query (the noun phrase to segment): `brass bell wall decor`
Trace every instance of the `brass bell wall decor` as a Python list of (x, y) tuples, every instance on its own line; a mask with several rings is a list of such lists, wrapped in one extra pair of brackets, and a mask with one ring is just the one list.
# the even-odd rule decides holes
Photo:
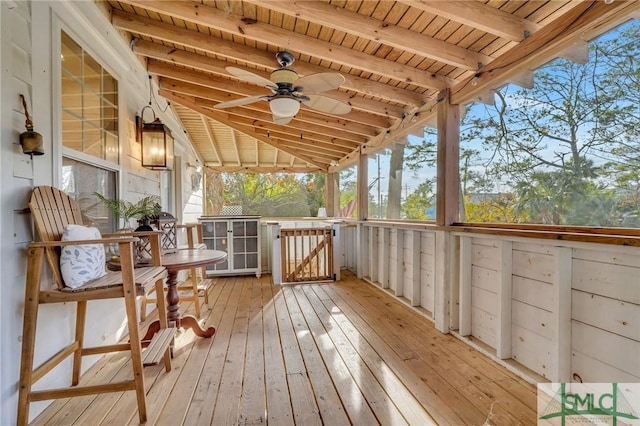
[(25, 126), (27, 130), (19, 135), (20, 143), (22, 147), (23, 153), (31, 156), (44, 154), (44, 144), (42, 135), (34, 131), (33, 130), (33, 123), (29, 115), (25, 98), (22, 94), (20, 94), (26, 118)]

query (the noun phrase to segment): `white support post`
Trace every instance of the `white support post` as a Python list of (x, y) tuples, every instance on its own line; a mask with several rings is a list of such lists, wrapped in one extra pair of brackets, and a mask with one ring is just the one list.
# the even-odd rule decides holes
[(280, 225), (276, 223), (267, 223), (271, 228), (272, 257), (272, 279), (274, 284), (281, 284), (282, 282), (281, 257), (282, 259), (281, 246)]
[(361, 279), (368, 275), (368, 237), (369, 229), (363, 222), (357, 224), (357, 257), (358, 261), (357, 268), (357, 276)]
[(471, 335), (472, 329), (472, 318), (471, 314), (472, 310), (472, 252), (473, 238), (464, 236), (460, 238), (460, 304), (459, 309), (460, 313), (459, 326), (459, 331), (460, 335), (465, 336)]
[(391, 245), (390, 234), (390, 228), (380, 228), (381, 235), (382, 241), (382, 258), (379, 262), (380, 274), (380, 280), (381, 288), (385, 289), (389, 288), (390, 264), (391, 253), (390, 249)]
[(421, 231), (415, 230), (412, 233), (411, 256), (412, 260), (412, 264), (411, 301), (411, 306), (421, 306), (421, 300), (422, 283), (421, 276)]
[(450, 297), (450, 268), (452, 263), (450, 258), (451, 251), (450, 247), (452, 244), (451, 240), (453, 237), (450, 232), (444, 231), (436, 231), (436, 236), (435, 283), (435, 293), (434, 316), (436, 329), (444, 333), (450, 333), (449, 309)]
[(400, 229), (397, 229), (396, 238), (396, 266), (395, 283), (395, 287), (391, 287), (394, 291), (395, 295), (399, 297), (404, 295), (404, 285), (403, 281), (404, 273), (404, 230)]
[(341, 261), (341, 251), (340, 240), (341, 242), (340, 229), (341, 227), (339, 223), (332, 223), (332, 241), (333, 249), (332, 256), (334, 281), (340, 281)]
[(369, 276), (372, 283), (377, 283), (379, 279), (378, 244), (378, 227), (370, 227), (369, 244), (369, 255), (368, 253), (369, 261)]
[(552, 381), (559, 382), (571, 382), (571, 360), (571, 297), (572, 286), (571, 282), (572, 272), (572, 260), (573, 258), (572, 249), (568, 247), (558, 247), (556, 253), (556, 281), (554, 284), (554, 295), (553, 318), (555, 329), (552, 352), (552, 358), (555, 364), (553, 371)]
[(498, 306), (499, 318), (497, 335), (496, 354), (499, 359), (509, 359), (512, 355), (512, 342), (511, 342), (512, 328), (512, 242), (503, 240), (501, 243), (501, 266), (500, 281), (498, 289)]

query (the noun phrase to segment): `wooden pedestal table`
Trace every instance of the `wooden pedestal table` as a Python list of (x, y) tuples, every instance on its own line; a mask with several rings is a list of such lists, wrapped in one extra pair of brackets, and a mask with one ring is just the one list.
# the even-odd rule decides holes
[[(177, 275), (180, 270), (196, 268), (219, 263), (225, 261), (227, 257), (227, 253), (222, 251), (212, 250), (184, 249), (173, 253), (167, 254), (162, 256), (162, 266), (166, 267), (168, 273), (167, 282), (168, 289), (167, 296), (167, 317), (169, 325), (179, 328), (192, 329), (197, 336), (210, 338), (215, 332), (215, 328), (210, 326), (207, 330), (202, 329), (196, 318), (190, 315), (181, 316), (179, 312), (179, 293), (177, 287), (178, 282)], [(160, 329), (160, 324), (158, 319), (150, 324), (146, 334), (143, 338), (143, 341), (150, 340), (154, 333)]]

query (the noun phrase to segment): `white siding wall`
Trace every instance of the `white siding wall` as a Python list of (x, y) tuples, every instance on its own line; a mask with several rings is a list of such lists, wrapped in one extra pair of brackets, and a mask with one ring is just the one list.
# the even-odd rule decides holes
[(1, 2), (0, 7), (0, 142), (0, 206), (0, 253), (0, 277), (0, 357), (2, 364), (0, 371), (0, 424), (7, 425), (15, 423), (17, 396), (17, 374), (19, 370), (21, 319), (24, 290), (25, 263), (22, 259), (26, 243), (32, 239), (29, 217), (23, 210), (26, 205), (26, 195), (32, 186), (34, 172), (31, 160), (28, 156), (23, 155), (19, 143), (19, 134), (24, 131), (25, 118), (19, 96), (20, 92), (25, 95), (30, 113), (34, 112), (31, 75), (31, 12), (28, 4), (20, 2), (12, 3)]
[[(363, 224), (360, 231), (365, 235), (366, 243), (359, 248), (364, 251), (364, 258), (369, 259), (362, 269), (363, 277), (383, 289), (388, 289), (393, 294), (400, 297), (412, 306), (420, 306), (426, 309), (432, 316), (435, 308), (435, 232), (413, 229), (405, 229), (398, 225)], [(345, 247), (344, 250), (355, 251), (353, 248)]]
[[(149, 100), (148, 77), (145, 70), (99, 9), (94, 2), (48, 2), (12, 1), (0, 3), (0, 141), (0, 253), (0, 360), (0, 425), (15, 424), (26, 262), (23, 249), (33, 238), (30, 215), (25, 211), (30, 192), (34, 185), (57, 185), (60, 177), (63, 150), (60, 140), (59, 109), (59, 72), (56, 59), (59, 29), (64, 28), (119, 80), (121, 161), (120, 168), (120, 193), (123, 199), (136, 200), (143, 194), (168, 194), (161, 186), (160, 174), (140, 167), (140, 146), (135, 140), (134, 117)], [(74, 307), (66, 305), (46, 305), (39, 313), (36, 365), (67, 344), (72, 339), (75, 320)], [(114, 342), (126, 333), (122, 302), (90, 302), (87, 321), (92, 331), (87, 336), (88, 345)], [(19, 94), (24, 94), (36, 131), (42, 134), (45, 144), (45, 154), (32, 159), (21, 152), (18, 135), (24, 131), (25, 118)], [(200, 189), (192, 190), (190, 178), (183, 178), (184, 185), (174, 197), (178, 217), (198, 217), (202, 200)], [(156, 111), (164, 123), (171, 127), (177, 138), (176, 155), (183, 162), (195, 163), (195, 158), (185, 149), (186, 141), (181, 126), (168, 110), (166, 114)], [(64, 362), (36, 384), (36, 388), (66, 386), (70, 381), (70, 362)], [(50, 401), (31, 404), (31, 418), (38, 414)], [(89, 368), (93, 360), (85, 358), (84, 369)]]

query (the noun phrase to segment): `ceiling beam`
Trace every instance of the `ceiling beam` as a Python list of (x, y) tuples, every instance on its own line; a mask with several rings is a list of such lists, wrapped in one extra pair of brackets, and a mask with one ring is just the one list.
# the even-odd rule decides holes
[(304, 125), (296, 127), (290, 125), (284, 126), (273, 126), (273, 123), (260, 120), (250, 114), (243, 115), (233, 114), (229, 114), (229, 120), (237, 123), (254, 127), (257, 131), (264, 130), (265, 134), (275, 129), (281, 132), (298, 138), (302, 134), (304, 139), (308, 139), (331, 144), (338, 149), (342, 149), (351, 150), (364, 143), (364, 141), (357, 142), (342, 138), (328, 136), (324, 134), (306, 131)]
[(339, 7), (318, 1), (282, 0), (244, 0), (245, 3), (250, 3), (313, 23), (336, 29), (354, 35), (446, 64), (470, 70), (476, 70), (479, 63), (486, 64), (492, 61), (492, 57), (407, 29)]
[[(178, 65), (186, 66), (228, 77), (232, 77), (224, 68), (230, 65), (228, 62), (206, 56), (143, 40), (137, 40), (133, 45), (133, 52), (140, 55)], [(332, 97), (350, 105), (355, 109), (395, 119), (401, 117), (404, 112), (404, 107), (384, 103), (336, 90), (329, 93)], [(352, 83), (353, 78), (347, 77), (341, 88), (353, 91), (358, 91), (358, 87)], [(265, 72), (252, 68), (250, 71), (269, 80), (270, 72)], [(398, 103), (405, 103), (407, 99), (393, 99)], [(406, 91), (414, 97), (416, 93)], [(381, 83), (375, 83), (385, 87)]]
[[(272, 70), (277, 68), (278, 64), (274, 59), (274, 54), (256, 48), (235, 43), (229, 40), (215, 39), (215, 43), (208, 35), (152, 20), (148, 18), (143, 18), (113, 9), (112, 14), (112, 23), (116, 28), (182, 46), (225, 57)], [(392, 86), (349, 74), (343, 74), (346, 80), (341, 87), (374, 97), (403, 104), (417, 106), (421, 105), (431, 97), (413, 92), (413, 91)], [(298, 61), (295, 66), (296, 72), (303, 76), (324, 72), (336, 72), (333, 69), (305, 62)], [(174, 47), (167, 47), (169, 58), (180, 55), (182, 50)]]
[(230, 132), (231, 138), (236, 158), (237, 162), (238, 165), (242, 165), (242, 160), (240, 156), (237, 139), (236, 134), (236, 130), (232, 128), (231, 127)]
[(320, 171), (317, 167), (294, 166), (290, 163), (286, 166), (259, 166), (257, 167), (253, 166), (249, 167), (245, 166), (221, 166), (205, 164), (209, 168), (219, 172), (230, 173), (281, 173), (285, 172), (290, 173), (316, 173)]
[(264, 137), (258, 134), (250, 127), (236, 124), (228, 120), (224, 114), (209, 110), (181, 96), (173, 94), (165, 90), (161, 90), (161, 95), (171, 101), (179, 104), (183, 106), (219, 122), (231, 128), (263, 142), (268, 145), (275, 147), (309, 164), (317, 167), (321, 170), (326, 171), (328, 163), (323, 163), (300, 153), (293, 149), (280, 145), (276, 139)]
[(329, 153), (338, 158), (352, 151), (355, 148), (349, 148), (338, 146), (328, 143), (310, 139), (291, 137), (293, 136), (273, 130), (269, 130), (258, 128), (254, 128), (255, 132), (269, 138), (274, 137), (281, 141), (285, 141), (289, 144), (318, 148), (319, 152)]
[[(206, 6), (199, 2), (183, 1), (126, 0), (125, 3), (159, 13), (164, 14), (196, 24), (214, 28), (226, 33), (279, 47), (343, 65), (379, 76), (422, 87), (439, 90), (454, 84), (454, 80), (405, 65), (374, 56), (333, 43), (327, 42), (302, 34), (289, 31), (279, 27), (255, 21), (247, 22), (241, 17), (213, 7)], [(135, 15), (131, 15), (131, 19), (138, 19)]]
[(402, 0), (402, 2), (413, 7), (468, 26), (512, 41), (519, 42), (540, 29), (540, 25), (487, 5), (476, 0), (457, 1), (407, 0)]
[(203, 126), (204, 127), (209, 141), (213, 151), (220, 164), (224, 164), (224, 162), (217, 147), (216, 143), (216, 139), (209, 125), (208, 119), (204, 115), (200, 114), (200, 118)]

